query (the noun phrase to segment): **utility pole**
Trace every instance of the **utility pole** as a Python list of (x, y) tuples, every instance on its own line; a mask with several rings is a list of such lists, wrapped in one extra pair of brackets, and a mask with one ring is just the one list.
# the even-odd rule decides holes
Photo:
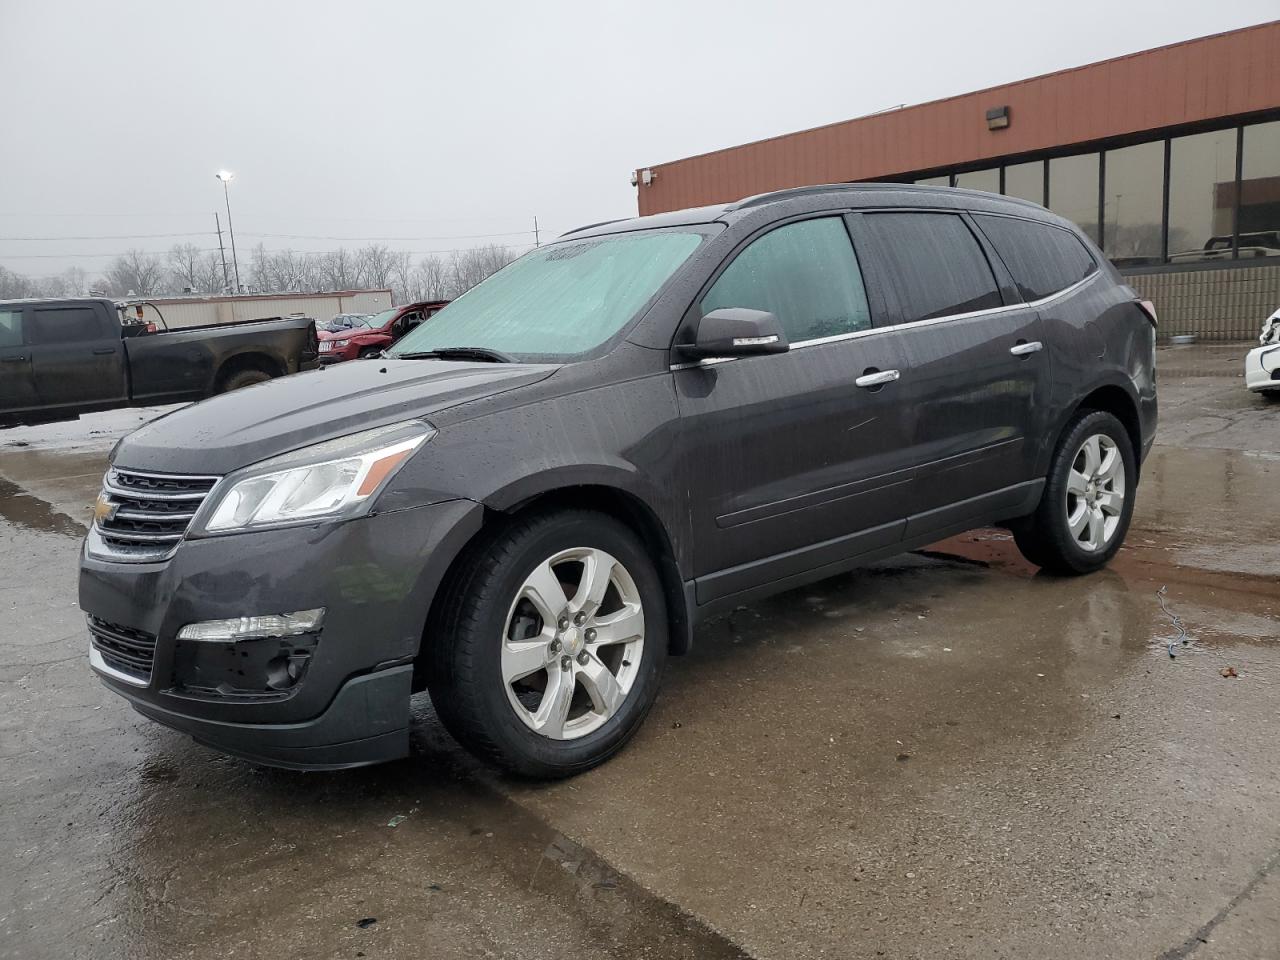
[(536, 215), (533, 217), (535, 240), (535, 248), (540, 246), (539, 238), (539, 234), (538, 221)]
[(222, 270), (224, 277), (224, 293), (230, 287), (230, 283), (225, 255), (225, 249), (223, 245), (219, 214), (215, 211), (215, 222), (219, 243), (219, 250), (221, 258)]

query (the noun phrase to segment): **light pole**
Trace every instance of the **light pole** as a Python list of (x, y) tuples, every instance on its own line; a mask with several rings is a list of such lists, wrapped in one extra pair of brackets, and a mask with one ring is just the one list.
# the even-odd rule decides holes
[(216, 178), (222, 182), (224, 189), (224, 196), (228, 221), (228, 226), (233, 254), (233, 263), (236, 282), (235, 294), (239, 294), (242, 289), (238, 269), (238, 261), (230, 208), (228, 184), (234, 177), (233, 172), (222, 170), (215, 174)]

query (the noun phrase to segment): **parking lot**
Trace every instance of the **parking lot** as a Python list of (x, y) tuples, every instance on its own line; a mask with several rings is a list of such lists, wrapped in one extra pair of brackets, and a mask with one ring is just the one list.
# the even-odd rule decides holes
[(1127, 545), (1108, 570), (1070, 581), (1037, 575), (1001, 530), (979, 531), (736, 611), (697, 630), (693, 654), (670, 662), (662, 695), (635, 742), (605, 766), (572, 780), (543, 785), (502, 778), (479, 766), (440, 730), (425, 695), (418, 703), (414, 757), (387, 766), (319, 775), (263, 769), (215, 753), (137, 716), (90, 675), (75, 582), (77, 551), (111, 443), (156, 411), (123, 410), (64, 425), (0, 431), (0, 806), (0, 957), (331, 957), (1037, 957), (1277, 958), (1280, 942), (1280, 406), (1244, 391), (1240, 376), (1243, 345), (1161, 349), (1161, 432), (1145, 469)]

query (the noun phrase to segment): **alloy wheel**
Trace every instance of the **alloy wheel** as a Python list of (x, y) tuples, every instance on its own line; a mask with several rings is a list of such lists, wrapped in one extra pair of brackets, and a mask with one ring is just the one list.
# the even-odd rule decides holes
[(1066, 517), (1071, 537), (1078, 547), (1088, 552), (1103, 551), (1114, 537), (1121, 521), (1126, 493), (1124, 460), (1116, 442), (1107, 434), (1094, 434), (1084, 440), (1072, 461), (1066, 484)]
[(534, 732), (554, 740), (578, 739), (600, 728), (619, 710), (634, 685), (644, 650), (644, 609), (636, 584), (622, 563), (602, 549), (580, 547), (561, 551), (538, 564), (521, 585), (509, 611), (502, 640), (501, 673), (509, 704), (521, 720)]

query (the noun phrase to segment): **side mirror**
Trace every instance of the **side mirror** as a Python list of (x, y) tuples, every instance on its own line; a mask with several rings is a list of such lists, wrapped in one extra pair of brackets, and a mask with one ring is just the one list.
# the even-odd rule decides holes
[(775, 316), (768, 312), (744, 308), (721, 308), (713, 311), (700, 318), (693, 343), (676, 345), (679, 354), (692, 359), (750, 356), (781, 353), (789, 350), (789, 344)]

